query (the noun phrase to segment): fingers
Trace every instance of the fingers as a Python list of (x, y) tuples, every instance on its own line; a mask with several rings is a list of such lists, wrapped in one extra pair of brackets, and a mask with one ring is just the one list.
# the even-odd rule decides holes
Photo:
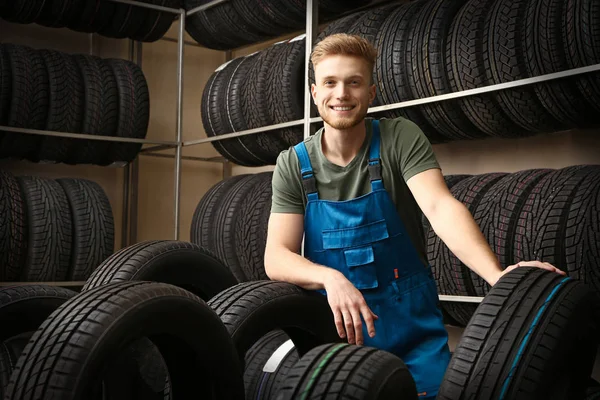
[(361, 313), (365, 322), (367, 329), (368, 334), (371, 338), (375, 336), (375, 333), (374, 320), (379, 318), (370, 310), (370, 309), (365, 303), (361, 308)]
[(353, 326), (355, 333), (355, 344), (360, 345), (364, 343), (363, 337), (362, 326), (362, 322), (358, 308), (352, 308), (351, 313), (353, 321)]
[(339, 337), (343, 339), (344, 338), (346, 337), (346, 333), (343, 320), (341, 311), (337, 308), (333, 310), (332, 309), (334, 316), (334, 320), (335, 324)]
[(345, 329), (347, 334), (348, 342), (348, 343), (353, 344), (355, 343), (355, 338), (354, 325), (352, 317), (350, 313), (347, 309), (341, 311), (343, 316)]
[(560, 274), (561, 275), (565, 275), (567, 274), (563, 271), (557, 268), (553, 265), (547, 262), (537, 261), (523, 261), (516, 264), (517, 268), (519, 266), (524, 266), (537, 267), (543, 269)]

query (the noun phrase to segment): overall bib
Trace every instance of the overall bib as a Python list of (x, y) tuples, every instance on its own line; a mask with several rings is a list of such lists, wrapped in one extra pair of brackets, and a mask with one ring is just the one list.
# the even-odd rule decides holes
[(393, 353), (402, 359), (408, 367), (416, 383), (420, 398), (435, 398), (450, 359), (447, 332), (443, 324), (436, 285), (429, 265), (423, 265), (390, 196), (384, 188), (381, 173), (379, 121), (373, 120), (373, 131), (369, 155), (369, 169), (372, 191), (364, 195), (347, 201), (333, 201), (319, 200), (311, 164), (304, 141), (294, 147), (300, 162), (302, 179), (307, 195), (307, 203), (305, 215), (305, 239), (304, 256), (311, 261), (338, 270), (360, 290), (370, 308), (379, 318), (375, 323), (376, 336), (370, 339), (363, 321), (364, 345), (381, 349)]

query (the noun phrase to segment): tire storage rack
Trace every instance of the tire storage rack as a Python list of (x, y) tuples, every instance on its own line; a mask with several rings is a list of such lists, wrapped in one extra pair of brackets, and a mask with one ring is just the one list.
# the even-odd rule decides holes
[[(191, 10), (175, 9), (127, 0), (102, 0), (109, 2), (129, 4), (139, 7), (175, 14), (180, 22), (177, 42), (177, 121), (174, 141), (166, 141), (120, 138), (17, 128), (0, 125), (0, 131), (55, 137), (87, 139), (97, 141), (134, 143), (154, 146), (142, 150), (140, 154), (149, 155), (154, 151), (175, 148), (175, 163), (174, 186), (175, 200), (173, 206), (175, 222), (174, 240), (179, 240), (181, 176), (183, 155), (182, 148), (210, 143), (217, 147), (221, 141), (261, 134), (272, 131), (295, 127), (302, 127), (305, 138), (312, 134), (315, 125), (322, 122), (321, 118), (315, 116), (308, 88), (312, 73), (309, 61), (309, 57), (313, 44), (317, 38), (318, 26), (318, 12), (319, 0), (306, 0), (306, 28), (303, 36), (305, 45), (304, 85), (304, 113), (303, 118), (240, 130), (233, 133), (219, 134), (207, 138), (187, 141), (182, 141), (183, 119), (183, 82), (184, 48), (187, 43), (184, 39), (186, 17), (232, 0), (217, 0), (207, 2)], [(440, 94), (426, 88), (417, 88), (421, 95), (419, 98), (399, 101), (371, 107), (368, 113), (377, 114), (398, 111), (417, 106), (432, 105), (428, 112), (437, 119), (441, 127), (452, 130), (439, 108), (443, 107), (444, 101), (470, 98), (474, 96), (492, 93), (572, 77), (600, 71), (600, 63), (583, 67), (573, 68), (547, 73), (538, 70), (538, 76), (480, 87), (470, 88)], [(158, 293), (166, 297), (173, 296), (182, 299), (189, 295), (182, 291), (157, 285), (130, 282), (125, 284), (94, 288), (94, 284), (84, 290), (94, 290), (94, 295), (112, 299), (117, 297), (120, 291), (129, 290), (133, 293), (138, 292), (140, 296), (148, 298)], [(136, 160), (123, 166), (125, 177), (123, 207), (125, 211), (123, 222), (123, 248), (130, 241), (135, 241), (135, 221), (131, 221), (130, 228), (127, 214), (130, 209), (136, 210), (136, 185), (138, 164)], [(503, 282), (507, 285), (522, 286), (525, 291), (537, 272), (528, 272), (511, 277), (512, 281)], [(440, 295), (440, 300), (446, 302), (479, 303), (484, 301), (484, 297), (467, 295), (461, 296)], [(227, 296), (231, 294), (224, 289), (221, 295), (211, 299), (209, 305), (222, 314), (227, 312)], [(315, 347), (305, 344), (307, 348), (314, 347), (310, 353), (302, 349), (302, 354), (307, 358), (305, 363), (312, 363), (333, 347)], [(233, 366), (237, 366), (234, 355), (227, 353), (230, 343), (217, 343), (214, 354), (225, 354), (224, 358)], [(241, 289), (246, 293), (254, 292), (269, 284), (247, 282), (235, 287), (235, 292)], [(509, 302), (511, 296), (493, 292), (497, 302), (492, 298), (487, 306), (497, 312), (495, 306)], [(94, 280), (93, 276), (86, 282), (40, 282), (45, 285), (82, 287)], [(224, 162), (224, 178), (230, 176), (229, 161), (218, 158), (201, 160)], [(62, 293), (58, 287), (54, 296), (63, 300), (72, 297), (73, 293), (66, 291)], [(548, 277), (547, 287), (561, 288), (564, 282), (556, 280), (551, 282)], [(137, 63), (141, 64), (142, 43), (137, 42)], [(0, 282), (0, 286), (20, 284), (32, 285), (34, 282)], [(76, 307), (87, 307), (93, 294), (91, 294)], [(286, 285), (281, 285), (280, 291), (293, 293), (295, 289)], [(306, 371), (299, 369), (297, 375), (299, 381), (306, 379)], [(132, 60), (136, 58), (136, 50), (132, 39), (130, 56)], [(224, 334), (216, 322), (213, 327), (217, 337)], [(378, 6), (386, 4), (402, 3), (406, 1), (385, 1), (377, 2)], [(61, 325), (68, 319), (68, 314), (57, 316)], [(464, 366), (452, 365), (458, 377)], [(200, 317), (205, 318), (204, 311), (199, 308), (193, 311)], [(292, 355), (297, 358), (288, 346), (282, 357)], [(287, 343), (281, 336), (277, 344), (279, 349)], [(296, 387), (289, 387), (288, 391), (296, 391), (303, 382), (295, 382)], [(235, 343), (241, 349), (248, 350), (247, 343)], [(192, 334), (200, 334), (200, 327), (194, 327)], [(331, 332), (322, 332), (322, 336), (332, 338)], [(380, 354), (372, 354), (373, 359), (386, 357)], [(256, 339), (266, 332), (253, 333)], [(467, 354), (469, 349), (461, 348), (457, 350)], [(227, 382), (227, 376), (219, 376), (218, 379)], [(188, 381), (189, 388), (195, 386), (196, 382)], [(177, 332), (172, 335), (186, 336), (184, 332)], [(48, 332), (54, 327), (50, 324), (45, 328)], [(399, 374), (405, 372), (405, 368), (401, 365)], [(213, 289), (213, 294), (224, 288)], [(393, 94), (384, 100), (394, 99)], [(219, 356), (213, 356), (216, 364)], [(179, 305), (175, 301), (170, 307)], [(240, 390), (237, 386), (230, 391)], [(171, 366), (172, 360), (165, 360)], [(272, 337), (281, 333), (271, 333)], [(473, 328), (475, 337), (478, 332)], [(515, 344), (508, 343), (507, 348)], [(493, 177), (497, 181), (501, 177)], [(588, 304), (582, 300), (580, 304)], [(479, 316), (483, 322), (485, 317)], [(233, 281), (227, 283), (233, 286)], [(205, 296), (207, 300), (212, 296)], [(447, 386), (446, 390), (453, 390)]]

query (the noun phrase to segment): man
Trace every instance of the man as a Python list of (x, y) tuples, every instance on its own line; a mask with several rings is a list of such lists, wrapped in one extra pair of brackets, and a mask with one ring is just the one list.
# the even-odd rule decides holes
[[(293, 148), (282, 152), (278, 158), (273, 177), (273, 195), (265, 257), (266, 274), (273, 280), (287, 281), (309, 290), (318, 290), (326, 293), (339, 335), (350, 343), (363, 344), (387, 350), (399, 356), (409, 366), (421, 398), (435, 398), (449, 361), (448, 339), (439, 308), (437, 289), (428, 264), (419, 213), (420, 207), (437, 234), (461, 261), (492, 285), (505, 273), (517, 267), (513, 265), (503, 270), (467, 208), (450, 194), (428, 140), (417, 126), (404, 118), (377, 120), (365, 119), (367, 110), (374, 98), (376, 90), (371, 78), (377, 50), (367, 41), (357, 36), (336, 33), (315, 45), (311, 58), (315, 73), (315, 83), (311, 87), (312, 97), (324, 122), (324, 128)], [(534, 266), (565, 274), (546, 262), (520, 262), (524, 266)], [(303, 234), (305, 238), (304, 257), (299, 255)]]

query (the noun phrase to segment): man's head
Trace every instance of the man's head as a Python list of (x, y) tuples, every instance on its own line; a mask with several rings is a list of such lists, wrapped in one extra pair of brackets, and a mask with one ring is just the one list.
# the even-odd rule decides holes
[(377, 50), (369, 41), (356, 35), (340, 34), (335, 34), (327, 37), (318, 43), (313, 50), (311, 57), (315, 73), (315, 83), (311, 87), (313, 99), (318, 108), (320, 115), (327, 124), (336, 129), (348, 129), (362, 122), (375, 95), (375, 86), (372, 81), (373, 70), (376, 59)]

